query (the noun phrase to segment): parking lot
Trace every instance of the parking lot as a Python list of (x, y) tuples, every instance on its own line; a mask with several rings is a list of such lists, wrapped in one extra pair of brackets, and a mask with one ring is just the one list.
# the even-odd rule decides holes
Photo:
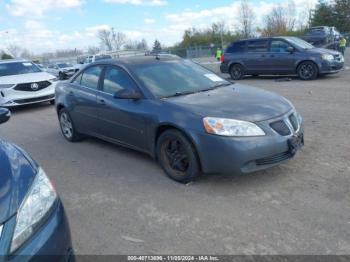
[[(48, 104), (24, 107), (16, 109), (10, 122), (0, 127), (0, 137), (12, 141), (25, 149), (41, 164), (54, 183), (64, 203), (70, 222), (74, 247), (77, 254), (310, 254), (350, 254), (350, 139), (350, 53), (346, 58), (346, 68), (341, 73), (306, 82), (293, 78), (289, 81), (278, 77), (248, 77), (238, 83), (260, 87), (278, 93), (292, 101), (305, 120), (305, 147), (294, 159), (279, 166), (262, 172), (240, 176), (232, 174), (203, 176), (196, 182), (186, 185), (179, 184), (167, 178), (159, 166), (146, 155), (92, 138), (79, 143), (68, 143), (61, 134), (54, 107)], [(218, 71), (218, 64), (212, 64), (212, 59), (202, 59), (201, 62), (214, 71)]]

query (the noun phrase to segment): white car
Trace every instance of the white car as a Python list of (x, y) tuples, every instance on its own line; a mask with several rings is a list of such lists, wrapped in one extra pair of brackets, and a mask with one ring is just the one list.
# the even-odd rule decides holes
[(58, 63), (56, 64), (52, 64), (47, 67), (46, 71), (51, 74), (57, 77), (61, 80), (69, 78), (76, 73), (79, 69), (78, 69), (71, 64), (69, 63)]
[(55, 88), (57, 81), (56, 77), (48, 73), (43, 71), (33, 63), (22, 59), (15, 59), (13, 60), (0, 60), (0, 106), (5, 107), (12, 107), (21, 105), (45, 102), (49, 102), (53, 104), (55, 99)]

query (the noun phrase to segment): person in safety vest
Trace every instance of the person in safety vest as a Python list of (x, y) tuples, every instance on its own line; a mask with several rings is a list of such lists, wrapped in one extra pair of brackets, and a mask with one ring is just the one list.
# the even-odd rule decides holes
[(219, 62), (220, 60), (222, 55), (222, 51), (219, 47), (216, 52), (215, 57)]
[(347, 41), (346, 40), (344, 37), (342, 37), (339, 42), (339, 48), (340, 52), (344, 55), (345, 54), (346, 44)]

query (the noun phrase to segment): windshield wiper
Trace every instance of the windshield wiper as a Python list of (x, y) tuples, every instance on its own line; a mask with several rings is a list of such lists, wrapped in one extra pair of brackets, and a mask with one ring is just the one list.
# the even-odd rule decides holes
[(219, 83), (221, 84), (217, 84), (211, 87), (211, 89), (214, 89), (219, 87), (232, 85), (234, 83)]
[(175, 97), (185, 95), (192, 94), (195, 92), (189, 91), (187, 92), (176, 92), (175, 94), (167, 96), (164, 98)]

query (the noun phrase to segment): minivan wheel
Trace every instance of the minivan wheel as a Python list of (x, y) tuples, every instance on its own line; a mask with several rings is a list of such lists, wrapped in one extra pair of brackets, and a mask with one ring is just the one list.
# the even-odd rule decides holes
[(72, 142), (76, 142), (81, 140), (82, 138), (81, 134), (79, 134), (76, 130), (74, 126), (74, 124), (68, 112), (65, 108), (64, 108), (59, 111), (59, 121), (61, 129), (63, 135), (68, 141)]
[(244, 76), (244, 69), (242, 65), (238, 64), (234, 64), (231, 68), (230, 71), (230, 75), (233, 80), (239, 80), (243, 78)]
[(158, 160), (161, 166), (167, 175), (172, 179), (178, 182), (183, 183), (187, 183), (193, 181), (200, 173), (200, 169), (195, 148), (182, 133), (176, 130), (168, 130), (162, 133), (157, 142), (157, 146), (156, 147)]
[(307, 62), (304, 62), (299, 65), (297, 71), (299, 78), (303, 80), (315, 80), (318, 74), (318, 69), (316, 65), (312, 62)]

